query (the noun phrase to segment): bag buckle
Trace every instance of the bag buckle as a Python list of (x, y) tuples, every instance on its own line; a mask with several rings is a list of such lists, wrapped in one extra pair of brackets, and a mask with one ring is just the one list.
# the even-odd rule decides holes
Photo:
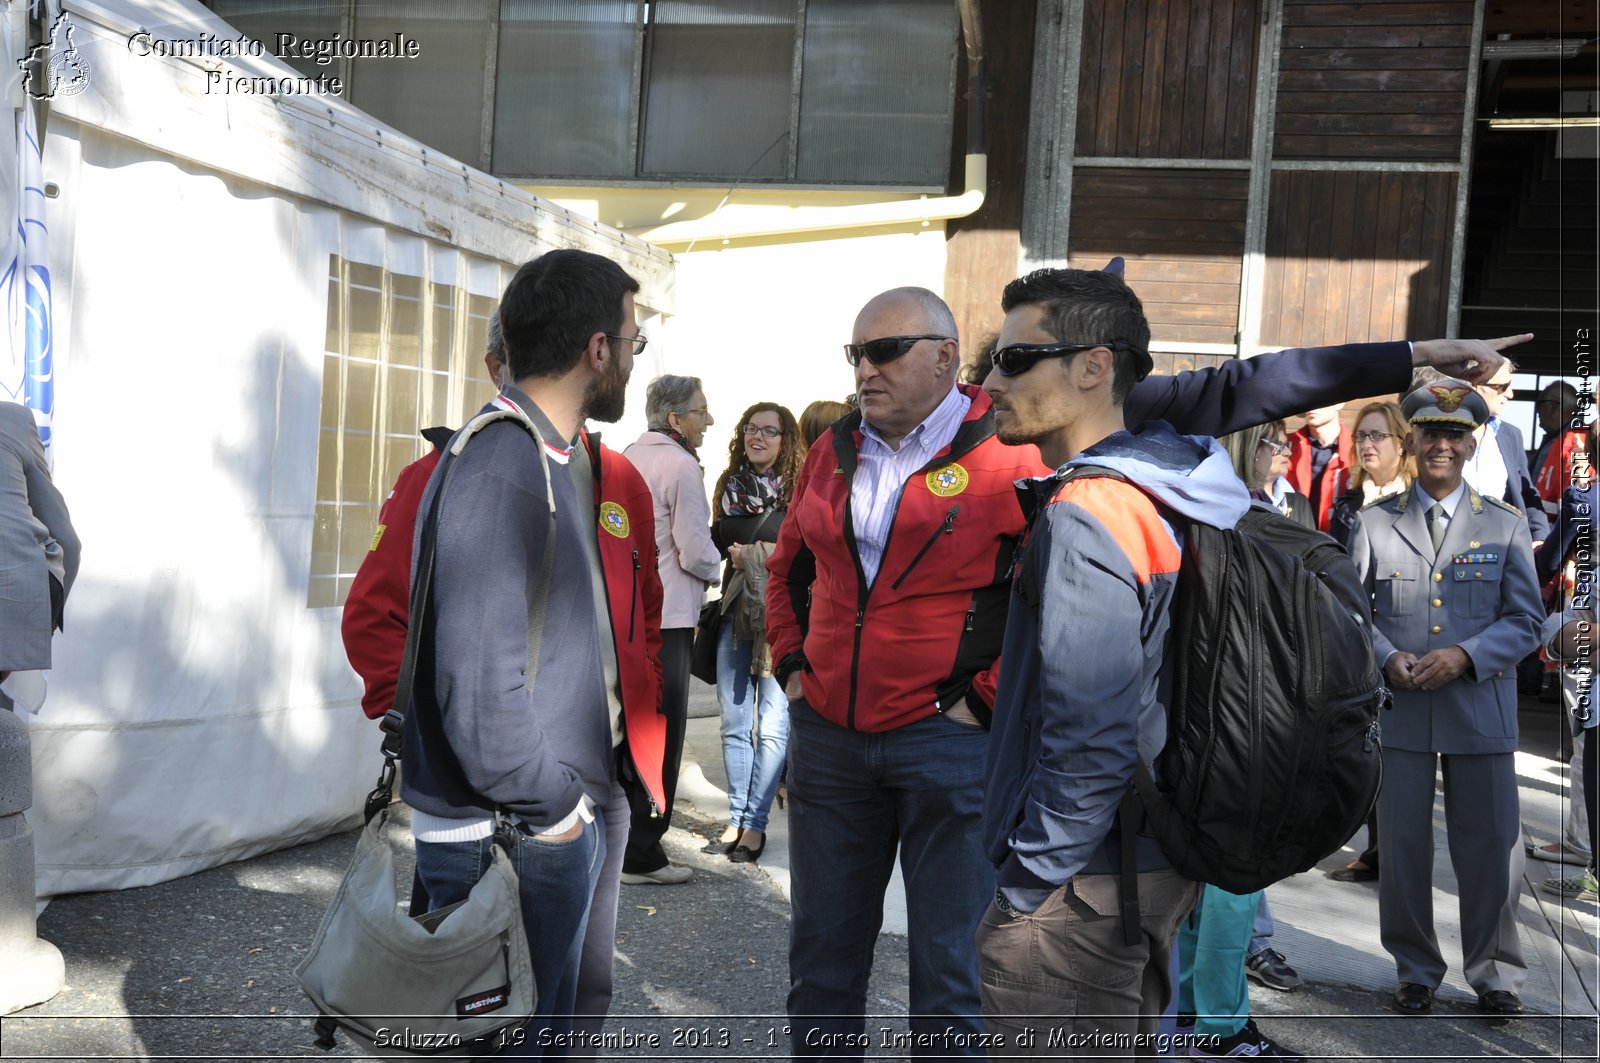
[(393, 786), (396, 775), (396, 759), (387, 755), (376, 786), (365, 798), (363, 817), (365, 823), (369, 823), (392, 802)]

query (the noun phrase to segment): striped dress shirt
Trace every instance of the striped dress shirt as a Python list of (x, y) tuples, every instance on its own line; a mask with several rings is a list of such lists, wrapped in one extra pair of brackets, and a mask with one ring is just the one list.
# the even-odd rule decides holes
[(902, 439), (898, 448), (891, 448), (863, 417), (863, 438), (851, 487), (851, 507), (858, 554), (869, 585), (875, 580), (902, 491), (907, 480), (951, 442), (970, 409), (971, 400), (953, 385), (951, 391), (928, 417)]

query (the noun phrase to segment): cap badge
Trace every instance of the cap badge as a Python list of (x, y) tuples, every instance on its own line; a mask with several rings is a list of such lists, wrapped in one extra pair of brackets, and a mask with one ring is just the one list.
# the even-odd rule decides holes
[(1457, 385), (1434, 384), (1428, 387), (1429, 393), (1435, 398), (1437, 408), (1444, 413), (1453, 413), (1459, 408), (1462, 402), (1471, 392), (1470, 388)]

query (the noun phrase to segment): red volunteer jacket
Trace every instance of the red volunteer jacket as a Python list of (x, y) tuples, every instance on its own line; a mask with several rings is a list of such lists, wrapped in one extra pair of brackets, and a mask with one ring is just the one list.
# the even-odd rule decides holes
[[(1324, 472), (1323, 481), (1324, 488), (1316, 508), (1316, 528), (1325, 533), (1329, 531), (1334, 503), (1348, 485), (1349, 457), (1353, 452), (1353, 441), (1349, 432), (1341, 423), (1336, 449)], [(1294, 489), (1309, 499), (1313, 498), (1312, 483), (1312, 444), (1307, 431), (1302, 429), (1290, 435), (1289, 440), (1291, 446), (1290, 465), (1287, 477)]]
[(982, 721), (994, 702), (999, 656), (1009, 601), (1009, 567), (1024, 524), (1013, 481), (1046, 473), (1035, 447), (1007, 447), (993, 433), (989, 396), (974, 386), (961, 386), (973, 404), (951, 444), (905, 484), (875, 582), (867, 587), (855, 542), (849, 493), (861, 440), (859, 411), (824, 433), (810, 451), (769, 564), (768, 637), (781, 682), (800, 667), (806, 702), (825, 719), (853, 730), (879, 732), (906, 726), (964, 698)]
[[(600, 443), (597, 435), (579, 433), (593, 467), (596, 489), (596, 532), (616, 653), (627, 743), (636, 772), (657, 808), (665, 805), (662, 777), (666, 722), (659, 712), (662, 590), (656, 567), (653, 505), (648, 487), (629, 461)], [(422, 433), (437, 449), (403, 469), (380, 511), (380, 523), (370, 551), (359, 568), (346, 602), (341, 629), (348, 659), (365, 684), (362, 709), (370, 718), (381, 718), (393, 704), (408, 626), (411, 558), (417, 513), (426, 484), (439, 460), (439, 450), (453, 433), (438, 427)]]

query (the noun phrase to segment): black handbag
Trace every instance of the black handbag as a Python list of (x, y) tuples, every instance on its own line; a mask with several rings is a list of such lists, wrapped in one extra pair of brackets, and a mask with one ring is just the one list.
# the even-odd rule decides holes
[(720, 598), (702, 605), (691, 653), (690, 672), (694, 677), (714, 686), (717, 680), (717, 658), (722, 617), (721, 610), (722, 602)]
[[(697, 631), (691, 650), (690, 671), (692, 676), (715, 687), (717, 680), (717, 662), (723, 602), (720, 598), (703, 605), (698, 618)], [(751, 535), (752, 541), (758, 539), (771, 517), (782, 512), (775, 509), (767, 512), (757, 524)], [(722, 586), (728, 586), (726, 567)]]

